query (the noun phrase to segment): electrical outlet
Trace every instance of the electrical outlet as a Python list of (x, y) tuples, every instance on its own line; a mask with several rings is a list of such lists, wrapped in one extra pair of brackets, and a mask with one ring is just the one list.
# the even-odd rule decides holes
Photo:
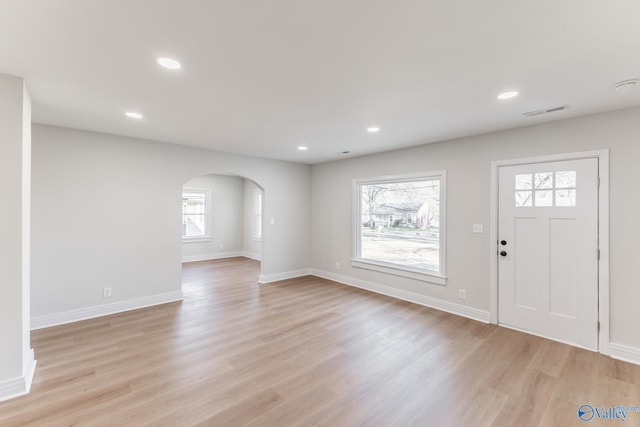
[(474, 233), (478, 233), (480, 234), (484, 232), (483, 228), (483, 224), (473, 224), (473, 231)]
[(219, 247), (221, 250), (224, 249), (224, 243), (220, 243), (219, 246)]
[(462, 289), (459, 289), (459, 291), (458, 295), (459, 299), (466, 299), (466, 290)]
[(110, 288), (103, 288), (103, 298), (110, 298), (112, 295), (112, 289)]
[(340, 269), (340, 263), (338, 262), (335, 263), (335, 268), (338, 269)]
[(270, 224), (273, 225), (275, 224), (275, 219), (276, 218), (272, 217), (270, 219)]

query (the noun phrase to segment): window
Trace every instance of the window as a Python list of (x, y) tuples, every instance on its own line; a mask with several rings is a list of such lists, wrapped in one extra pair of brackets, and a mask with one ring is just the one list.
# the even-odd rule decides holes
[(192, 241), (198, 241), (209, 240), (209, 212), (209, 190), (203, 189), (192, 189), (184, 188), (182, 198), (182, 234), (183, 240)]
[(254, 240), (261, 241), (262, 237), (262, 220), (263, 198), (263, 191), (255, 188), (254, 193)]
[(445, 281), (445, 256), (444, 243), (445, 221), (444, 213), (445, 171), (431, 173), (364, 179), (354, 181), (355, 223), (355, 237), (353, 266), (374, 270), (444, 285)]
[(518, 207), (576, 207), (576, 170), (573, 171), (544, 172), (521, 174), (515, 175), (515, 206)]

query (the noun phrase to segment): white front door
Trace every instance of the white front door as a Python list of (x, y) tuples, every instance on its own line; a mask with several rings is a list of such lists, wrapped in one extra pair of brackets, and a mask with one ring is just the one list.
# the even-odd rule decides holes
[(499, 324), (593, 350), (598, 350), (598, 159), (585, 159), (499, 167), (498, 279)]

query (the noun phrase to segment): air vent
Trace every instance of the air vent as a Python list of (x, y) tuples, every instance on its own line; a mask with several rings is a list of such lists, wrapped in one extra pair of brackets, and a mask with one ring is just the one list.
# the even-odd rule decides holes
[(565, 105), (561, 106), (549, 108), (531, 111), (523, 113), (523, 115), (530, 117), (535, 116), (562, 111), (568, 109), (569, 107), (568, 105)]

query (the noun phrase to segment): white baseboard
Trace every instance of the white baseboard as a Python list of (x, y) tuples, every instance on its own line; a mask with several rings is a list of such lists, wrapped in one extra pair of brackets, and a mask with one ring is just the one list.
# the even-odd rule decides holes
[(0, 382), (0, 402), (21, 396), (29, 393), (35, 372), (36, 362), (33, 349), (31, 349), (28, 356), (28, 360), (26, 362), (25, 375), (21, 377)]
[(244, 257), (258, 261), (261, 261), (261, 255), (260, 253), (256, 253), (244, 251), (242, 254)]
[(137, 309), (157, 305), (183, 300), (183, 292), (177, 291), (122, 301), (96, 306), (47, 315), (33, 317), (31, 320), (31, 329), (33, 330), (89, 319), (104, 316)]
[(610, 357), (631, 363), (635, 364), (640, 365), (640, 349), (637, 348), (615, 343), (609, 343), (609, 353)]
[(264, 284), (284, 280), (304, 276), (311, 275), (311, 268), (306, 268), (308, 269), (303, 269), (285, 272), (267, 275), (261, 274), (259, 278), (259, 283)]
[(490, 312), (442, 300), (387, 286), (350, 277), (336, 274), (322, 270), (312, 269), (312, 274), (316, 276), (347, 285), (363, 289), (432, 308), (480, 321), (485, 323), (489, 323), (490, 317)]
[(234, 252), (224, 252), (208, 254), (185, 256), (182, 257), (182, 263), (191, 262), (204, 261), (218, 259), (237, 257), (245, 256), (242, 251), (236, 251)]

